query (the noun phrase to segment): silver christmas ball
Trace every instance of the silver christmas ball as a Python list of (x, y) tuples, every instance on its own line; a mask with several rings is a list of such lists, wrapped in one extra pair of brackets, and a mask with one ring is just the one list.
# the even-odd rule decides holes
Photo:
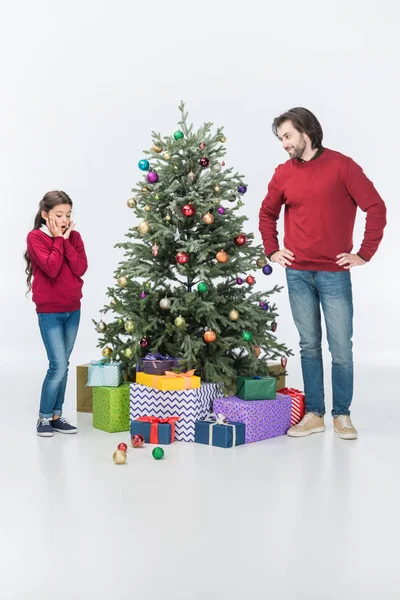
[(171, 306), (171, 302), (169, 298), (163, 298), (162, 300), (161, 298), (159, 305), (162, 310), (169, 310)]

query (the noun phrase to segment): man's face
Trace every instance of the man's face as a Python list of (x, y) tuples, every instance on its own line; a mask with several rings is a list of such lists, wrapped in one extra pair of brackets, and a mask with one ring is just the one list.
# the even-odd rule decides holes
[(307, 147), (307, 140), (304, 134), (297, 131), (290, 120), (287, 120), (278, 127), (278, 136), (281, 141), (283, 149), (287, 151), (291, 159), (297, 159), (302, 158), (303, 154)]

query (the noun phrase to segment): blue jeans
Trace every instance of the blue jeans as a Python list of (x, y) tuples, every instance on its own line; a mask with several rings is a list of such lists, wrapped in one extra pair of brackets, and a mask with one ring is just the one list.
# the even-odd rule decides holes
[(353, 307), (350, 271), (331, 272), (321, 271), (305, 271), (286, 268), (286, 274), (291, 310), (300, 338), (300, 350), (304, 387), (306, 412), (312, 412), (321, 416), (325, 414), (322, 351), (321, 307), (324, 314), (329, 348), (332, 358), (332, 416), (349, 415), (353, 394), (353, 358), (352, 349), (353, 321)]
[(38, 313), (39, 326), (41, 334), (46, 350), (49, 362), (49, 367), (42, 388), (39, 416), (42, 418), (52, 418), (54, 414), (61, 417), (67, 383), (69, 360), (75, 341), (79, 325), (80, 317), (80, 310), (71, 312), (55, 313)]

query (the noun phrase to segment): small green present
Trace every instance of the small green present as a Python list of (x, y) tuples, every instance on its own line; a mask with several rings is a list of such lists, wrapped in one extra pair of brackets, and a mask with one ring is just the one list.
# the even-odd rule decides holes
[(274, 377), (262, 376), (264, 377), (259, 376), (247, 377), (237, 376), (236, 381), (236, 396), (244, 400), (271, 400), (276, 398), (276, 380)]
[(130, 382), (127, 382), (117, 387), (93, 387), (93, 427), (112, 433), (117, 432), (129, 431), (130, 427), (130, 417), (129, 413), (130, 395)]

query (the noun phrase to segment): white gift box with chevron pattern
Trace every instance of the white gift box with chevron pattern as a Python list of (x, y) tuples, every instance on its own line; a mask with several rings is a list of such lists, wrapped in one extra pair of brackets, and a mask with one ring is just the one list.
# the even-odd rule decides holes
[(195, 422), (204, 419), (209, 413), (213, 400), (221, 396), (220, 385), (212, 383), (202, 383), (200, 388), (189, 389), (185, 390), (164, 391), (133, 383), (130, 387), (130, 417), (131, 421), (143, 416), (154, 416), (162, 418), (174, 416), (180, 417), (175, 426), (175, 441), (195, 442)]

